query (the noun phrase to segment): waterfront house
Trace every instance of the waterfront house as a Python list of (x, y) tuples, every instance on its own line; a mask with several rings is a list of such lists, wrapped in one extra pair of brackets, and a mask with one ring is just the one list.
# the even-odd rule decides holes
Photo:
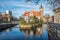
[(58, 7), (54, 9), (54, 23), (59, 23), (60, 25), (60, 7)]
[(44, 7), (43, 9), (42, 4), (39, 10), (40, 11), (36, 11), (33, 7), (32, 11), (26, 11), (24, 14), (24, 18), (26, 22), (34, 20), (32, 19), (34, 16), (39, 19), (42, 18), (45, 23), (46, 20), (44, 14)]

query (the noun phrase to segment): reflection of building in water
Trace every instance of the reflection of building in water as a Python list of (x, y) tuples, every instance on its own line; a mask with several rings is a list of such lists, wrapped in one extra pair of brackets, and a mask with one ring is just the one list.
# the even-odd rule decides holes
[(5, 30), (8, 32), (11, 30), (9, 29)]
[(43, 31), (43, 29), (44, 28), (40, 27), (36, 29), (35, 30), (37, 31), (32, 30), (28, 31), (25, 31), (25, 35), (28, 36), (29, 35), (33, 36), (34, 35), (38, 35), (38, 36), (42, 35)]
[(6, 29), (7, 32), (10, 32), (12, 28), (8, 28), (10, 29)]
[(33, 31), (31, 29), (30, 33), (31, 37), (33, 35)]
[(29, 33), (27, 32), (29, 31), (25, 31), (25, 36), (27, 37)]
[(37, 28), (36, 34), (38, 35), (42, 35), (43, 31), (43, 28), (41, 27), (39, 28)]

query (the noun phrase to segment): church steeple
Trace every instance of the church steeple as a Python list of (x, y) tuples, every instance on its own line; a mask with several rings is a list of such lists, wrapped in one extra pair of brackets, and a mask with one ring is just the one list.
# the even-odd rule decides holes
[(40, 8), (43, 8), (42, 3), (41, 4)]
[(41, 2), (40, 9), (39, 7), (40, 11), (43, 11), (44, 10)]

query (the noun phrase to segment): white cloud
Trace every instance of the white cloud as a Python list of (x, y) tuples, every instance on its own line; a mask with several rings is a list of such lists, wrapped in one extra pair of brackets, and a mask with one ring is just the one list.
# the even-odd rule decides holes
[[(14, 15), (18, 17), (24, 13), (24, 11), (29, 10), (29, 11), (33, 9), (31, 8), (35, 8), (37, 11), (38, 9), (39, 8), (41, 3), (40, 3), (37, 5), (34, 4), (30, 2), (26, 3), (24, 2), (20, 2), (23, 0), (19, 1), (14, 1), (10, 0), (12, 1), (2, 1), (0, 4), (1, 6), (5, 8), (5, 6), (8, 10), (12, 10), (13, 14)], [(44, 15), (46, 13), (50, 13), (48, 14), (52, 13), (52, 10), (48, 8), (50, 7), (49, 3), (48, 5), (47, 2), (43, 3), (45, 2), (42, 3), (44, 7)], [(16, 7), (17, 7), (17, 8), (16, 9)], [(18, 8), (19, 7), (21, 8)], [(5, 10), (5, 9), (4, 8), (4, 10)]]

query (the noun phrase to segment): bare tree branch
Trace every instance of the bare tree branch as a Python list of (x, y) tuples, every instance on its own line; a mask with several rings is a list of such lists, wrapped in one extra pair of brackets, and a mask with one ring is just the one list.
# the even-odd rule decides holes
[(30, 0), (26, 0), (26, 2), (32, 1)]

